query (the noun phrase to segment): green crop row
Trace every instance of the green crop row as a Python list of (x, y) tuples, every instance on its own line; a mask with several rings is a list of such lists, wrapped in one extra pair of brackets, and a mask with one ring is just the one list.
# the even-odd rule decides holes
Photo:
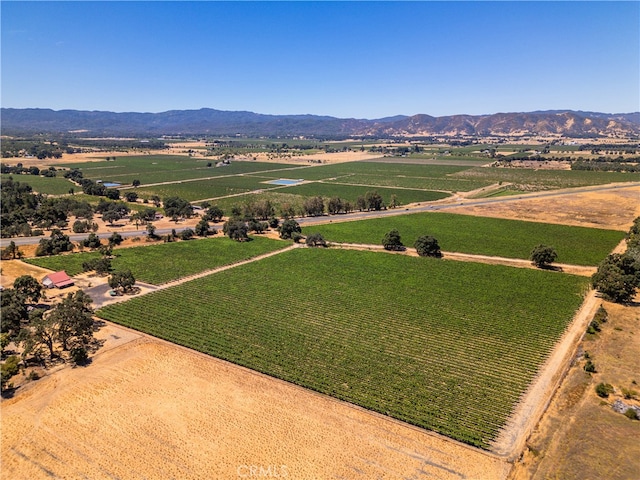
[(329, 241), (345, 243), (359, 243), (380, 245), (385, 234), (392, 229), (398, 229), (404, 244), (410, 247), (420, 235), (431, 235), (437, 239), (442, 250), (447, 251), (515, 258), (528, 259), (532, 249), (539, 244), (545, 244), (554, 247), (558, 254), (557, 263), (595, 266), (606, 257), (624, 237), (624, 232), (591, 228), (550, 224), (434, 212), (378, 218), (353, 222), (320, 225), (302, 228), (304, 234), (319, 232)]
[(587, 279), (534, 270), (355, 251), (299, 249), (104, 308), (96, 313), (101, 317), (323, 393), (487, 449), (581, 303)]

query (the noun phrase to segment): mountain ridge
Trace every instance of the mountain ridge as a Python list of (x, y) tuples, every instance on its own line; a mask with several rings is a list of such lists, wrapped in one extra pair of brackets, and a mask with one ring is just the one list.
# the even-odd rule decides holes
[(176, 135), (235, 135), (258, 136), (376, 136), (403, 136), (468, 135), (491, 136), (546, 135), (589, 136), (640, 135), (640, 112), (622, 113), (610, 113), (563, 110), (524, 112), (508, 112), (480, 115), (463, 114), (435, 117), (427, 114), (399, 115), (377, 119), (342, 118), (309, 114), (277, 115), (255, 113), (248, 111), (228, 111), (205, 108), (194, 110), (171, 110), (157, 113), (141, 112), (120, 112), (76, 110), (55, 110), (43, 108), (1, 108), (1, 129), (3, 135), (20, 135), (41, 133), (54, 134), (67, 134), (80, 131), (96, 136), (128, 135), (143, 136)]

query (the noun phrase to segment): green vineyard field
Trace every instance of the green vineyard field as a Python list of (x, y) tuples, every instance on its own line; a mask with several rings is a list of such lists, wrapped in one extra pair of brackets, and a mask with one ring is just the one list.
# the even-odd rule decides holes
[(269, 258), (100, 309), (97, 316), (194, 349), (486, 449), (505, 424), (507, 418), (581, 304), (588, 279), (542, 271), (358, 251), (297, 249)]

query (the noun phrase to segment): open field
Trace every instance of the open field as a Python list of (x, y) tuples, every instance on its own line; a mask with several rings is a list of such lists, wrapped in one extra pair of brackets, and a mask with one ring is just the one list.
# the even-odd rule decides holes
[(640, 215), (640, 186), (627, 188), (614, 189), (598, 192), (584, 192), (577, 190), (573, 193), (556, 197), (533, 199), (524, 198), (506, 203), (471, 206), (462, 205), (447, 211), (469, 215), (523, 220), (540, 222), (628, 231), (633, 219)]
[[(77, 168), (81, 170), (86, 178), (90, 178), (94, 180), (113, 181), (125, 184), (137, 179), (144, 183), (150, 183), (225, 175), (231, 175), (292, 167), (292, 165), (283, 163), (279, 164), (275, 163), (244, 161), (233, 161), (230, 165), (223, 167), (215, 167), (217, 160), (213, 158), (209, 159), (195, 158), (187, 156), (151, 155), (144, 156), (119, 156), (116, 160), (95, 162), (63, 164), (67, 168)], [(212, 163), (213, 167), (207, 167), (208, 163)]]
[[(212, 238), (134, 247), (114, 250), (115, 257), (112, 261), (113, 270), (131, 270), (136, 279), (143, 282), (157, 285), (221, 266), (233, 263), (286, 247), (290, 243), (253, 235), (252, 241), (242, 243), (220, 236), (220, 238)], [(82, 263), (94, 258), (101, 258), (99, 253), (86, 252), (46, 257), (38, 257), (24, 260), (28, 263), (56, 271), (64, 270), (71, 276), (82, 273)]]
[(230, 479), (249, 472), (247, 466), (278, 467), (278, 473), (293, 479), (345, 478), (367, 480), (374, 478), (393, 480), (424, 476), (446, 480), (465, 478), (496, 480), (505, 478), (510, 465), (491, 456), (381, 416), (225, 362), (151, 338), (140, 338), (139, 334), (108, 324), (99, 333), (107, 342), (87, 368), (65, 368), (28, 385), (12, 399), (2, 400), (2, 467), (0, 477), (4, 479), (71, 478), (110, 478), (131, 479), (150, 478)]
[(63, 177), (45, 177), (33, 175), (2, 174), (0, 177), (2, 181), (12, 178), (14, 181), (30, 185), (34, 192), (49, 195), (64, 195), (68, 194), (70, 189), (74, 189), (76, 191), (82, 191), (79, 187)]
[(305, 227), (302, 232), (306, 234), (319, 232), (329, 241), (348, 243), (381, 244), (383, 236), (393, 228), (398, 230), (406, 246), (411, 247), (420, 235), (430, 235), (436, 238), (442, 250), (457, 252), (506, 257), (528, 259), (531, 251), (538, 244), (552, 245), (558, 252), (557, 262), (578, 265), (597, 265), (624, 237), (624, 233), (619, 231), (567, 226), (435, 212), (369, 219), (355, 222), (327, 224)]
[(258, 190), (265, 190), (277, 188), (277, 186), (264, 184), (264, 179), (251, 176), (226, 176), (213, 179), (164, 184), (146, 187), (142, 186), (136, 189), (139, 196), (148, 198), (153, 195), (157, 195), (161, 198), (166, 198), (172, 196), (177, 196), (189, 201), (195, 201), (240, 194)]
[(640, 182), (640, 173), (601, 172), (562, 170), (545, 170), (518, 168), (492, 168), (480, 167), (465, 170), (457, 173), (452, 176), (461, 179), (480, 181), (485, 181), (491, 184), (500, 182), (513, 184), (510, 188), (519, 191), (534, 191), (564, 188), (572, 188), (590, 185), (596, 185), (623, 182)]
[(449, 194), (435, 191), (399, 188), (372, 187), (368, 186), (319, 183), (315, 182), (289, 187), (282, 191), (294, 195), (299, 195), (304, 197), (317, 196), (321, 196), (328, 201), (329, 198), (338, 197), (349, 201), (354, 205), (359, 195), (365, 197), (365, 193), (375, 191), (381, 195), (387, 205), (390, 201), (392, 195), (396, 195), (398, 203), (402, 205), (412, 203), (434, 201), (448, 197)]
[[(499, 432), (518, 399), (580, 305), (586, 282), (584, 278), (506, 267), (341, 250), (296, 249), (283, 254), (99, 310), (98, 316), (215, 356), (437, 432), (486, 449)], [(269, 278), (268, 288), (254, 279)], [(274, 302), (273, 292), (286, 303)]]

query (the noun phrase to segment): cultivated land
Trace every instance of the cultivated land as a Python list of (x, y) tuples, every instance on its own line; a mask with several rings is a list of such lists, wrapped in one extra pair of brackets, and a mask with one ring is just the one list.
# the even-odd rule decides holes
[(418, 236), (431, 235), (437, 238), (442, 250), (475, 254), (528, 259), (532, 249), (539, 244), (552, 245), (558, 251), (558, 263), (596, 266), (624, 237), (624, 233), (619, 231), (547, 224), (434, 212), (378, 218), (353, 222), (317, 225), (303, 228), (305, 234), (319, 232), (329, 241), (345, 243), (374, 244), (379, 245), (385, 233), (393, 229), (397, 229), (406, 245), (412, 247)]
[(98, 333), (107, 341), (88, 368), (65, 369), (29, 385), (28, 389), (2, 403), (2, 467), (0, 477), (4, 479), (79, 478), (114, 478), (129, 479), (154, 478), (230, 479), (249, 472), (247, 467), (259, 466), (294, 479), (351, 478), (363, 479), (433, 478), (446, 479), (474, 478), (488, 480), (505, 478), (509, 465), (491, 456), (358, 408), (225, 362), (151, 338), (146, 338), (117, 326), (107, 325)]
[[(268, 259), (99, 310), (98, 316), (397, 418), (471, 444), (488, 448), (526, 387), (579, 306), (586, 283), (583, 278), (499, 266), (453, 262), (352, 251), (298, 249)], [(269, 278), (268, 290), (255, 279)], [(192, 302), (190, 296), (206, 301)]]
[[(107, 341), (87, 368), (53, 370), (44, 378), (20, 388), (13, 399), (3, 400), (2, 459), (2, 478), (42, 478), (54, 475), (73, 478), (84, 475), (90, 477), (151, 478), (173, 476), (195, 478), (235, 478), (243, 465), (283, 466), (291, 478), (464, 478), (484, 479), (505, 478), (511, 465), (502, 459), (410, 426), (310, 391), (180, 347), (147, 337), (108, 323), (98, 333)], [(446, 260), (434, 263), (436, 269), (418, 269), (414, 279), (405, 279), (407, 268), (398, 273), (401, 262), (389, 267), (393, 281), (402, 286), (397, 289), (387, 286), (387, 291), (373, 290), (385, 300), (384, 307), (366, 291), (351, 288), (348, 284), (370, 285), (370, 279), (382, 279), (386, 261), (354, 261), (354, 269), (342, 278), (342, 264), (336, 265), (311, 262), (301, 271), (299, 262), (284, 262), (291, 255), (307, 255), (309, 250), (297, 250), (182, 285), (111, 308), (118, 312), (129, 304), (137, 307), (152, 298), (175, 299), (175, 292), (182, 292), (181, 302), (190, 299), (183, 312), (196, 313), (201, 323), (194, 326), (193, 320), (183, 319), (193, 331), (207, 329), (225, 334), (223, 347), (241, 359), (246, 357), (257, 364), (261, 362), (280, 370), (269, 373), (282, 376), (283, 366), (289, 365), (296, 375), (329, 391), (329, 384), (339, 398), (358, 394), (366, 401), (385, 406), (384, 399), (370, 398), (375, 390), (358, 383), (359, 374), (349, 370), (350, 363), (354, 365), (370, 356), (381, 362), (388, 361), (388, 354), (402, 372), (412, 364), (408, 355), (403, 357), (401, 349), (388, 352), (379, 347), (387, 342), (405, 341), (399, 333), (404, 327), (420, 334), (421, 325), (403, 310), (396, 316), (399, 295), (408, 307), (418, 301), (410, 297), (411, 288), (418, 292), (430, 285), (432, 270), (439, 273), (433, 278), (443, 285), (456, 279), (467, 278), (466, 268), (450, 267), (453, 263)], [(145, 171), (150, 175), (146, 181), (137, 168), (144, 163), (138, 159), (131, 160), (131, 169), (120, 178), (139, 178), (148, 189), (169, 187), (184, 188), (178, 183), (154, 187), (148, 186), (150, 179), (179, 182), (196, 178), (195, 184), (205, 184), (206, 173), (227, 172), (219, 185), (204, 188), (194, 196), (214, 194), (211, 198), (226, 210), (235, 204), (263, 198), (274, 198), (284, 203), (301, 203), (307, 195), (329, 195), (327, 188), (342, 188), (346, 193), (352, 185), (369, 190), (390, 186), (397, 189), (397, 195), (406, 188), (432, 194), (436, 189), (452, 195), (451, 199), (439, 203), (458, 203), (466, 197), (512, 194), (570, 186), (576, 193), (553, 198), (529, 199), (524, 194), (522, 200), (513, 198), (507, 203), (495, 203), (485, 206), (458, 206), (456, 210), (477, 215), (532, 220), (538, 222), (562, 223), (625, 231), (640, 209), (637, 199), (639, 189), (609, 190), (601, 192), (581, 192), (579, 186), (612, 182), (640, 181), (638, 174), (622, 174), (606, 172), (562, 172), (557, 176), (551, 172), (537, 172), (516, 168), (472, 168), (489, 162), (487, 158), (475, 158), (483, 146), (476, 146), (457, 150), (459, 154), (446, 155), (434, 148), (420, 155), (410, 155), (405, 158), (374, 158), (367, 152), (348, 152), (285, 158), (267, 153), (255, 153), (256, 161), (233, 161), (231, 167), (205, 167), (210, 158), (197, 158), (198, 163), (193, 167), (196, 158), (180, 157), (168, 172), (156, 172), (163, 156), (149, 161)], [(473, 385), (473, 375), (483, 374), (482, 365), (492, 360), (492, 355), (482, 356), (492, 345), (490, 340), (500, 338), (493, 329), (506, 319), (533, 313), (527, 307), (515, 309), (516, 316), (506, 313), (506, 303), (524, 301), (537, 306), (541, 298), (532, 299), (533, 291), (519, 295), (519, 287), (513, 290), (512, 285), (530, 282), (528, 275), (545, 275), (560, 284), (585, 285), (586, 279), (556, 273), (527, 270), (490, 301), (502, 306), (495, 314), (485, 295), (494, 285), (487, 285), (484, 292), (472, 284), (487, 272), (477, 264), (474, 279), (455, 283), (446, 293), (436, 289), (428, 294), (440, 294), (448, 303), (438, 310), (441, 316), (430, 334), (440, 333), (438, 341), (448, 341), (452, 338), (439, 330), (454, 318), (454, 327), (460, 328), (489, 320), (491, 324), (478, 334), (470, 329), (461, 333), (464, 342), (455, 341), (447, 347), (436, 342), (416, 346), (415, 339), (407, 339), (410, 354), (422, 362), (431, 355), (441, 368), (447, 355), (476, 363), (469, 365), (461, 384), (475, 392), (493, 392), (496, 387), (491, 381), (479, 386)], [(537, 442), (525, 456), (525, 473), (516, 471), (517, 479), (527, 478), (537, 465), (526, 463), (542, 451), (546, 464), (538, 468), (537, 478), (550, 478), (557, 472), (563, 472), (563, 478), (634, 478), (633, 473), (640, 469), (635, 461), (629, 460), (638, 446), (630, 442), (618, 450), (619, 439), (592, 444), (591, 452), (599, 457), (596, 467), (581, 450), (571, 452), (539, 442), (535, 436), (531, 439)], [(268, 333), (289, 334), (288, 342), (315, 333), (320, 334), (325, 348), (321, 353), (310, 341), (302, 345), (313, 353), (310, 360), (325, 362), (336, 361), (339, 369), (322, 368), (305, 372), (303, 361), (293, 362), (291, 350), (274, 344)], [(464, 426), (464, 418), (480, 418), (479, 431), (471, 435), (485, 443), (491, 436), (491, 416), (479, 417), (475, 404), (466, 410), (462, 407), (444, 420), (445, 428)], [(527, 334), (534, 342), (526, 341), (527, 348), (519, 351), (520, 357), (535, 356), (536, 349), (544, 343), (543, 334), (548, 336), (549, 350), (560, 333), (552, 333), (570, 321), (570, 312), (549, 329)], [(573, 239), (588, 247), (594, 241), (598, 246), (588, 249), (594, 257), (616, 242), (611, 232), (599, 235), (586, 230)], [(412, 413), (414, 408), (403, 408), (403, 400), (430, 392), (446, 396), (445, 388), (431, 379), (427, 388), (401, 397), (394, 395), (389, 412)], [(304, 195), (289, 193), (291, 187), (277, 187), (260, 182), (277, 178), (302, 178), (315, 182), (316, 190), (305, 187)], [(597, 435), (583, 429), (559, 439), (556, 445), (583, 444), (585, 435), (601, 436), (603, 432), (611, 433), (612, 422), (596, 425)], [(165, 320), (169, 317), (154, 304), (139, 317), (148, 319), (150, 312), (158, 322), (151, 327), (168, 331), (176, 327)], [(607, 354), (616, 367), (620, 362), (632, 366), (637, 355), (619, 355), (620, 338), (616, 338)], [(347, 302), (368, 315), (362, 322), (348, 321), (348, 306), (341, 303), (346, 292), (360, 297)], [(272, 291), (271, 276), (279, 281), (274, 285), (288, 294), (285, 302), (276, 303), (260, 296)], [(326, 312), (318, 306), (336, 305), (335, 310), (343, 315), (328, 325), (314, 319), (317, 312), (325, 319)], [(537, 355), (540, 359), (519, 378), (506, 380), (503, 387), (510, 392), (514, 384), (533, 373), (545, 357), (541, 348)], [(260, 189), (271, 189), (265, 193), (240, 193), (237, 197), (221, 198), (216, 195), (228, 195), (228, 187), (253, 189), (256, 181)], [(576, 424), (588, 414), (585, 426), (594, 425), (594, 417), (601, 413), (595, 410), (579, 410), (571, 417)], [(615, 432), (633, 438), (634, 433), (619, 421), (627, 419), (615, 416)], [(356, 271), (367, 264), (382, 267), (365, 278), (354, 276)], [(489, 366), (492, 380), (499, 379), (506, 371), (504, 361), (497, 367)], [(229, 168), (245, 168), (246, 183), (238, 186), (234, 171)], [(243, 321), (236, 312), (257, 311), (262, 304), (262, 318), (259, 322), (254, 313)], [(18, 276), (20, 268), (8, 270), (4, 265), (22, 262), (3, 262), (2, 283), (6, 285), (5, 273)], [(562, 302), (578, 302), (583, 289), (577, 287)], [(325, 279), (333, 280), (338, 274), (341, 290), (327, 290)], [(627, 468), (617, 469), (613, 475), (607, 467), (613, 457)], [(85, 167), (113, 167), (120, 159), (115, 162), (90, 162)], [(514, 258), (526, 258), (533, 244), (527, 236), (527, 246)], [(202, 292), (186, 289), (195, 286), (205, 286), (211, 297), (197, 296)], [(309, 267), (324, 275), (321, 282), (309, 278)], [(372, 318), (382, 318), (386, 330), (372, 328)], [(440, 377), (454, 379), (458, 370), (438, 371)], [(484, 318), (475, 319), (477, 304), (488, 310)], [(516, 153), (520, 148), (505, 146), (497, 149), (504, 154)], [(231, 291), (218, 283), (221, 278), (233, 279)], [(238, 305), (227, 299), (235, 295), (245, 299), (244, 304)], [(350, 252), (360, 254), (398, 258), (402, 256), (376, 253)], [(277, 347), (266, 353), (254, 347), (262, 344)], [(483, 267), (505, 269), (507, 279), (516, 269), (487, 265)], [(211, 348), (211, 340), (199, 335), (200, 345)], [(245, 340), (236, 335), (248, 327), (253, 328)], [(466, 228), (475, 228), (487, 235), (493, 231), (474, 224)], [(318, 221), (343, 220), (343, 216), (321, 217)], [(372, 350), (366, 342), (376, 338), (371, 332), (380, 337)], [(308, 166), (309, 158), (330, 164)], [(344, 253), (328, 251), (311, 254), (337, 256)], [(279, 171), (284, 165), (302, 167), (291, 171)], [(544, 168), (563, 166), (558, 162), (545, 162)], [(382, 229), (372, 242), (378, 244), (386, 230)], [(225, 315), (222, 322), (213, 322), (219, 311)], [(28, 182), (31, 176), (14, 176), (15, 180)], [(262, 162), (270, 164), (266, 171), (261, 164), (256, 172), (253, 166)], [(633, 322), (629, 328), (629, 339), (635, 338)], [(413, 241), (409, 232), (403, 239), (409, 246)], [(564, 385), (558, 394), (561, 399), (568, 394)], [(98, 219), (101, 230), (122, 230), (107, 227)], [(242, 341), (247, 347), (241, 351), (233, 351)], [(382, 376), (391, 370), (383, 365), (379, 369)], [(548, 301), (539, 308), (552, 308), (553, 301)], [(334, 352), (333, 359), (323, 358), (327, 351)], [(431, 266), (430, 259), (413, 258)], [(423, 317), (430, 321), (435, 318), (427, 311)], [(418, 282), (417, 286), (403, 287), (409, 281)], [(584, 260), (584, 265), (594, 265), (606, 252), (597, 261)], [(573, 345), (569, 342), (562, 347), (570, 352)], [(499, 334), (518, 333), (505, 328)], [(237, 333), (223, 330), (235, 325)], [(341, 378), (350, 379), (356, 382), (335, 382)], [(145, 270), (141, 262), (133, 262), (136, 267)], [(527, 328), (532, 328), (528, 321), (519, 321)], [(604, 370), (610, 370), (609, 363), (602, 362)], [(337, 334), (340, 328), (352, 335)], [(273, 276), (274, 264), (279, 266), (277, 274)], [(418, 308), (426, 308), (428, 303), (416, 304)], [(177, 146), (172, 153), (184, 153)], [(104, 181), (118, 180), (104, 175)], [(435, 354), (427, 348), (441, 348)], [(418, 410), (418, 414), (429, 413), (427, 409)], [(503, 255), (507, 246), (499, 244)], [(276, 358), (269, 360), (268, 355), (277, 353)], [(547, 395), (540, 395), (539, 401), (544, 402)], [(52, 433), (59, 442), (51, 443)], [(574, 462), (575, 456), (587, 461)], [(121, 458), (121, 463), (114, 463), (113, 458)], [(448, 299), (457, 288), (458, 295)], [(562, 425), (570, 424), (561, 416)], [(435, 234), (429, 230), (417, 234)], [(628, 321), (630, 309), (623, 318)], [(284, 314), (289, 314), (288, 321), (283, 320)], [(536, 283), (539, 291), (547, 291)], [(40, 168), (43, 162), (33, 161)], [(561, 363), (550, 368), (562, 368)], [(264, 288), (259, 289), (256, 278)], [(521, 147), (535, 149), (535, 145)], [(200, 149), (193, 156), (200, 157)], [(494, 284), (501, 285), (499, 277)], [(170, 188), (164, 193), (173, 194)], [(390, 325), (401, 328), (388, 329)], [(497, 235), (504, 237), (504, 230)], [(301, 307), (300, 300), (307, 303)], [(519, 362), (514, 360), (517, 370)], [(553, 416), (553, 403), (550, 411)]]
[[(131, 270), (136, 279), (143, 282), (158, 285), (222, 266), (244, 260), (286, 247), (288, 243), (254, 235), (251, 242), (240, 243), (223, 236), (218, 238), (213, 238), (173, 243), (166, 243), (119, 249), (115, 250), (112, 265), (114, 270)], [(94, 258), (101, 258), (98, 252), (87, 252), (27, 259), (28, 263), (56, 271), (64, 270), (70, 275), (77, 275), (83, 272), (82, 264)]]
[[(637, 364), (640, 357), (640, 338), (639, 334), (640, 316), (638, 309), (639, 295), (633, 305), (626, 306), (602, 302), (610, 317), (599, 333), (586, 335), (580, 345), (566, 378), (554, 397), (547, 412), (529, 439), (524, 453), (509, 478), (513, 480), (543, 480), (551, 478), (628, 480), (640, 477), (640, 444), (637, 440), (640, 433), (640, 424), (613, 411), (611, 406), (616, 399), (622, 399), (627, 405), (639, 405), (640, 402), (623, 398), (621, 388), (638, 391), (639, 378)], [(615, 394), (604, 400), (596, 395), (595, 387), (600, 382), (611, 383), (616, 389)], [(585, 359), (582, 352), (588, 352), (597, 369), (597, 373), (589, 374), (584, 371)]]

